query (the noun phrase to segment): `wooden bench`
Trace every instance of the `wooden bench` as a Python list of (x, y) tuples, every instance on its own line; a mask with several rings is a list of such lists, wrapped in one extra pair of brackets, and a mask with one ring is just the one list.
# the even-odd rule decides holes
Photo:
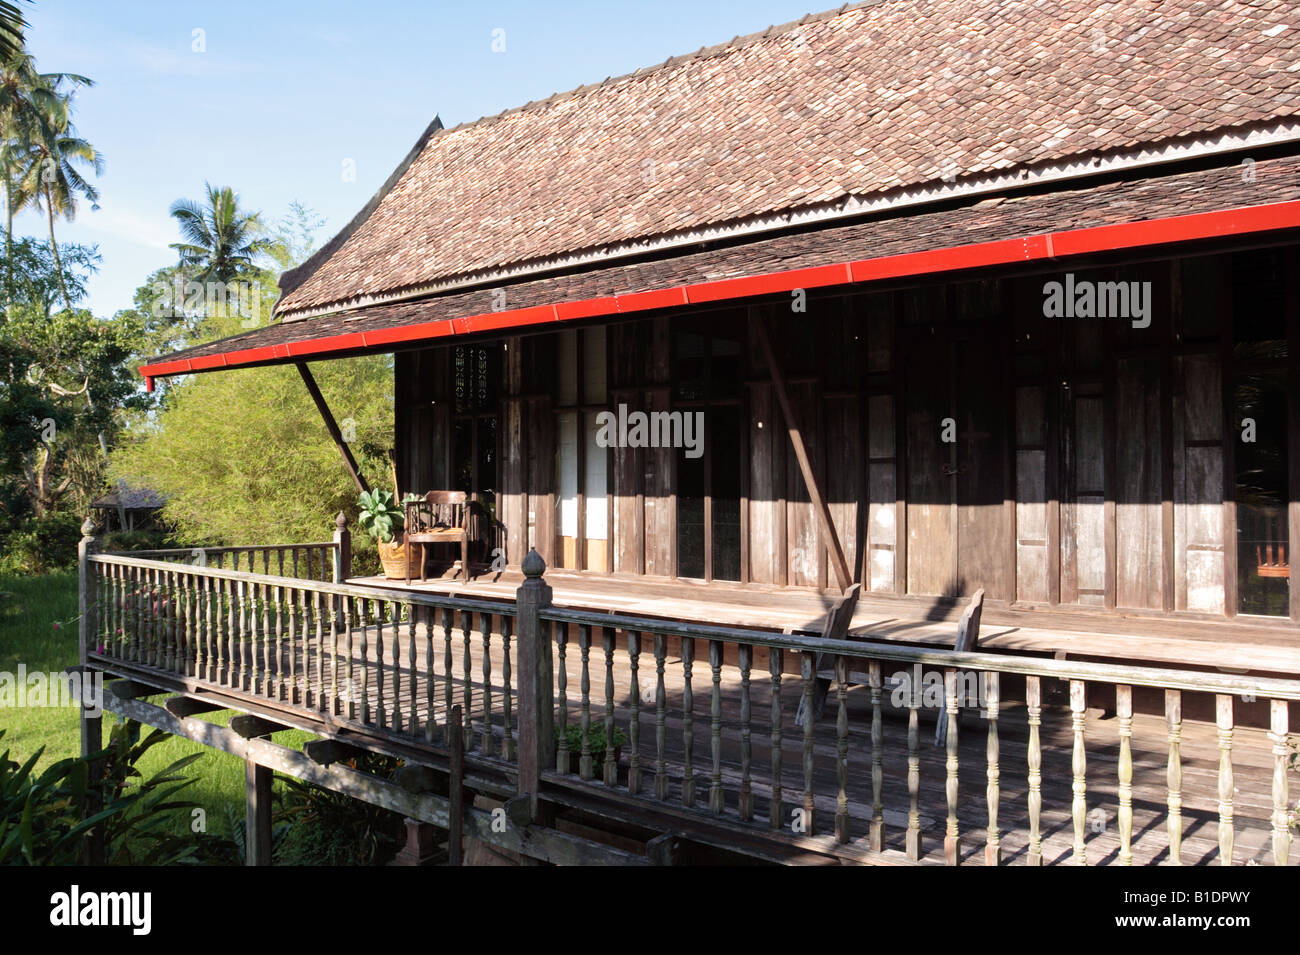
[[(849, 625), (856, 609), (861, 590), (861, 583), (853, 585), (836, 601), (827, 614), (821, 635), (824, 639), (835, 639), (842, 640), (847, 638)], [(813, 700), (813, 709), (814, 719), (819, 719), (822, 715), (831, 680), (829, 676), (823, 676), (823, 668), (829, 662), (826, 654), (818, 653), (815, 668), (817, 673), (814, 685)], [(805, 710), (805, 698), (801, 696), (795, 720), (797, 726), (804, 726)]]
[[(459, 543), (461, 551), (461, 571), (468, 582), (468, 555), (470, 507), (467, 493), (462, 491), (434, 490), (427, 492), (422, 499), (406, 502), (403, 540), (409, 556), (413, 544), (420, 547), (419, 565), (421, 582), (426, 581), (425, 549), (428, 544)], [(408, 555), (406, 584), (411, 584), (410, 560)]]

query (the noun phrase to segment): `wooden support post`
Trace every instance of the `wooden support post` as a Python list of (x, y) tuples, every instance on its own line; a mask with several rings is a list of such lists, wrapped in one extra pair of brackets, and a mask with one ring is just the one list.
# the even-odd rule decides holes
[(776, 359), (768, 334), (765, 322), (761, 315), (754, 314), (752, 323), (770, 373), (786, 424), (793, 449), (821, 527), (829, 546), (836, 576), (841, 592), (846, 591), (852, 583), (852, 576), (826, 501), (822, 495), (788, 394), (785, 377)]
[[(97, 636), (96, 578), (89, 560), (99, 549), (99, 543), (94, 534), (96, 527), (88, 516), (81, 527), (83, 535), (78, 547), (79, 599), (78, 635), (82, 705), (80, 709), (80, 744), (82, 757), (88, 757), (103, 751), (102, 722), (102, 707), (86, 706), (88, 694), (84, 693), (84, 682), (95, 678), (88, 663), (88, 655)], [(89, 767), (89, 783), (82, 811), (84, 819), (94, 815), (102, 809), (102, 789), (100, 784), (103, 772), (102, 760), (93, 760)], [(97, 826), (86, 835), (86, 863), (90, 865), (102, 865), (104, 861), (103, 829)]]
[(526, 556), (521, 565), (526, 580), (518, 589), (516, 598), (519, 666), (519, 711), (518, 792), (529, 797), (532, 820), (540, 819), (538, 799), (541, 772), (555, 764), (551, 629), (540, 620), (539, 611), (551, 605), (552, 591), (543, 579), (546, 564), (534, 548)]
[(245, 862), (247, 866), (271, 866), (272, 845), (271, 806), (273, 772), (269, 768), (259, 765), (250, 758), (245, 758), (246, 805)]
[(462, 840), (464, 820), (464, 791), (462, 787), (464, 775), (462, 712), (460, 704), (452, 706), (448, 719), (447, 732), (450, 778), (449, 782), (448, 865), (459, 866), (463, 864)]
[(345, 465), (359, 492), (364, 493), (371, 489), (361, 474), (350, 449), (344, 439), (332, 414), (326, 403), (314, 378), (305, 362), (296, 362), (296, 366), (317, 408), (330, 435), (344, 460)]

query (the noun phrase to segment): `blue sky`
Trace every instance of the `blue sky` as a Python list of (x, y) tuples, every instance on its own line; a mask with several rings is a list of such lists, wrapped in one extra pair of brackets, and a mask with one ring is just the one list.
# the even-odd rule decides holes
[[(168, 244), (180, 239), (166, 210), (175, 198), (200, 198), (205, 180), (235, 188), (245, 206), (277, 221), (295, 199), (327, 218), (318, 243), (342, 227), (375, 192), (436, 113), (447, 127), (537, 99), (819, 11), (806, 0), (658, 0), (654, 3), (584, 2), (543, 3), (321, 2), (111, 2), (89, 0), (39, 0), (27, 9), (29, 47), (43, 71), (73, 71), (93, 78), (97, 86), (78, 94), (75, 124), (106, 158), (98, 212), (83, 203), (74, 222), (56, 225), (58, 239), (98, 245), (103, 256), (102, 270), (90, 281), (88, 306), (105, 317), (131, 304), (133, 292), (153, 270), (175, 261)], [(16, 233), (46, 236), (45, 218), (25, 211), (15, 223)], [(493, 30), (504, 30), (505, 52), (493, 52)], [(355, 181), (344, 181), (344, 163), (355, 163)], [(196, 29), (206, 50), (196, 53)]]

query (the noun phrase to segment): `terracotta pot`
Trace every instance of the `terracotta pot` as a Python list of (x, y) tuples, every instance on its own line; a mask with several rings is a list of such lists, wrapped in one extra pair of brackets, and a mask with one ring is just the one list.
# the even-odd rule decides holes
[(380, 559), (386, 579), (398, 579), (405, 580), (408, 575), (408, 561), (410, 564), (410, 576), (417, 579), (420, 575), (417, 558), (412, 554), (408, 554), (405, 545), (395, 538), (392, 542), (377, 542)]

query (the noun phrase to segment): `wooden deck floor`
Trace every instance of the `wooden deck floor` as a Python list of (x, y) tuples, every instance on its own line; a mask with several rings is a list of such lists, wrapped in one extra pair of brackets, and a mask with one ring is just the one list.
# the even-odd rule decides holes
[[(1300, 630), (1286, 622), (1218, 622), (1190, 617), (1111, 615), (1063, 610), (1057, 612), (986, 605), (979, 648), (1063, 656), (1073, 659), (1119, 659), (1147, 665), (1215, 669), (1230, 661), (1231, 668), (1265, 674), (1300, 675)], [(819, 633), (834, 596), (805, 589), (742, 586), (720, 582), (672, 581), (549, 570), (546, 575), (558, 607), (793, 632)], [(961, 603), (939, 599), (878, 597), (866, 593), (859, 601), (851, 632), (868, 639), (952, 647)], [(505, 573), (464, 580), (445, 579), (412, 583), (413, 590), (512, 601), (522, 578), (518, 573)], [(405, 589), (404, 582), (366, 576), (349, 582), (388, 589)]]
[[(1137, 714), (1133, 724), (1133, 852), (1136, 865), (1168, 862), (1166, 788), (1167, 731), (1162, 718)], [(1182, 734), (1184, 865), (1218, 861), (1218, 744), (1213, 725), (1186, 719)], [(1234, 862), (1271, 864), (1271, 747), (1262, 729), (1238, 728), (1233, 739), (1235, 834)], [(1070, 712), (1059, 705), (1045, 705), (1042, 730), (1042, 835), (1045, 864), (1068, 864), (1072, 856)], [(1090, 712), (1087, 727), (1088, 864), (1118, 863), (1117, 722)], [(1024, 863), (1028, 837), (1027, 727), (1023, 705), (1004, 703), (1000, 720), (1001, 766), (999, 823), (1004, 863)], [(960, 821), (963, 861), (982, 864), (987, 826), (985, 754), (987, 724), (976, 711), (965, 711), (960, 734)], [(850, 845), (864, 850), (871, 812), (871, 709), (868, 689), (854, 686), (848, 693)], [(885, 705), (883, 798), (887, 848), (903, 850), (908, 807), (906, 710)], [(507, 727), (503, 715), (503, 640), (496, 634), (491, 641), (491, 712), (484, 718), (482, 637), (470, 640), (470, 751), (481, 751), (485, 725), (491, 727), (491, 757), (501, 759)], [(941, 861), (946, 810), (944, 749), (933, 746), (935, 710), (922, 710), (920, 820), (927, 862)], [(752, 680), (752, 776), (756, 829), (767, 830), (771, 789), (770, 688), (765, 665), (756, 660)], [(701, 641), (694, 671), (692, 775), (696, 781), (695, 811), (707, 818), (711, 769), (710, 700), (713, 680)], [(741, 779), (739, 670), (729, 664), (722, 669), (722, 777), (728, 818), (736, 818)], [(816, 834), (830, 834), (837, 800), (835, 689), (815, 730)], [(679, 656), (666, 660), (668, 804), (681, 807), (685, 760), (682, 669)], [(798, 679), (786, 678), (783, 687), (783, 826), (789, 827), (789, 812), (802, 801), (802, 730), (793, 723), (799, 691)], [(640, 672), (640, 752), (642, 798), (654, 800), (655, 750), (654, 656), (643, 651)], [(401, 646), (401, 723), (408, 730), (414, 713), (421, 735), (428, 719), (425, 639), (416, 639), (416, 683), (411, 686), (409, 644), (404, 634)], [(391, 724), (395, 691), (390, 630), (381, 669), (371, 634), (366, 691), (372, 713), (382, 693), (383, 720)], [(630, 729), (631, 692), (625, 640), (620, 636), (614, 671), (616, 723), (626, 732)], [(441, 630), (434, 630), (434, 721), (440, 727), (446, 720), (445, 642)], [(604, 720), (604, 655), (597, 637), (590, 654), (592, 725)], [(569, 641), (566, 659), (570, 724), (579, 722), (581, 663), (575, 642)], [(463, 703), (466, 674), (463, 636), (457, 631), (452, 638), (452, 703)], [(316, 663), (314, 652), (303, 671), (311, 678), (306, 701), (314, 706)], [(631, 759), (630, 744), (620, 755), (620, 788), (626, 786)], [(353, 674), (359, 679), (362, 658), (353, 652)], [(1044, 680), (1044, 694), (1049, 698), (1055, 681)], [(512, 673), (519, 674), (512, 647)]]

